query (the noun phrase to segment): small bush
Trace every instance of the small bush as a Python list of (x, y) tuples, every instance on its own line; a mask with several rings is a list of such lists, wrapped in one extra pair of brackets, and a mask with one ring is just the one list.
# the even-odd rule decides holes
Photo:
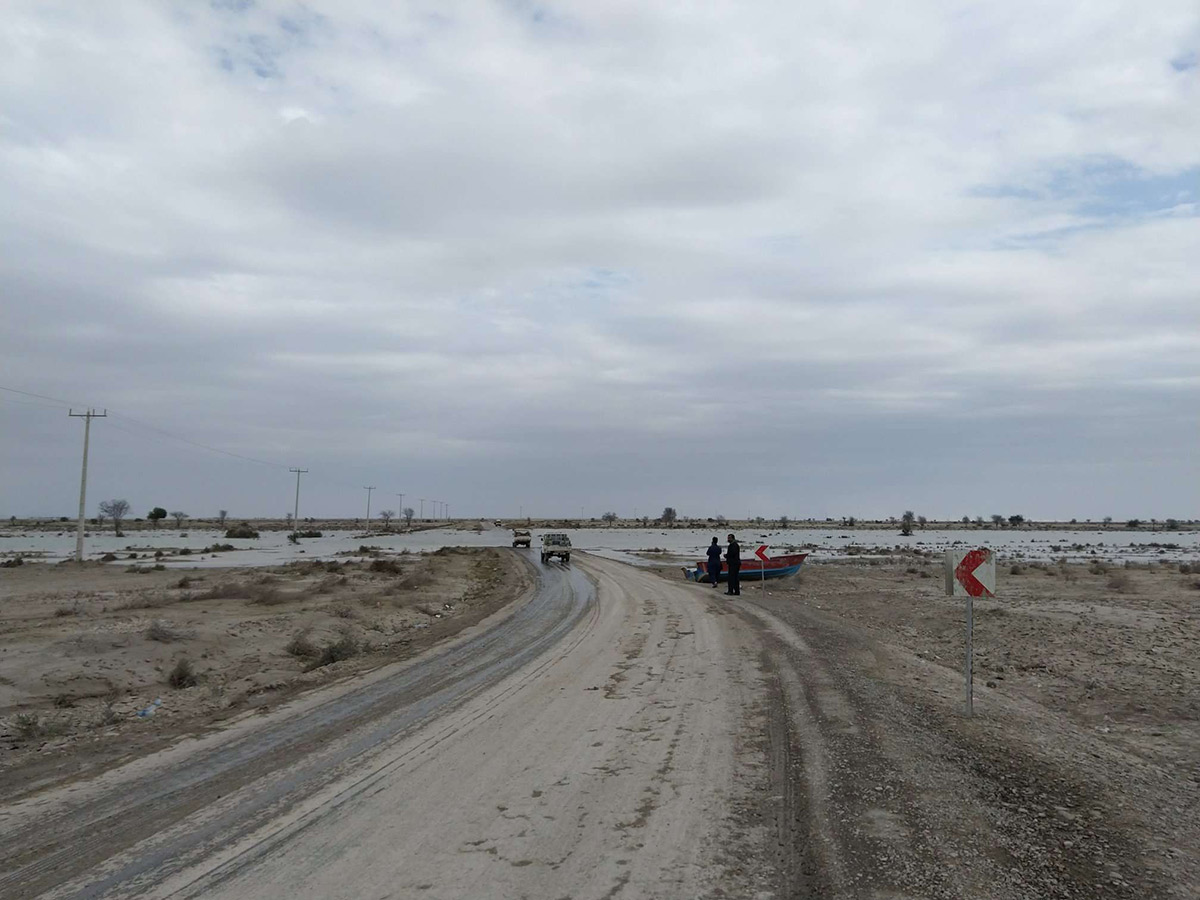
[(300, 658), (309, 658), (316, 657), (320, 651), (318, 647), (312, 642), (305, 630), (297, 633), (285, 647), (285, 652), (292, 656)]
[(356, 614), (352, 608), (343, 604), (338, 603), (329, 608), (330, 613), (336, 617), (346, 619), (354, 618)]
[(1181, 563), (1178, 570), (1182, 574), (1187, 575), (1193, 573), (1193, 567), (1186, 563)]
[(184, 657), (178, 660), (168, 677), (168, 683), (172, 688), (181, 689), (196, 686), (198, 679), (188, 658)]
[(79, 615), (80, 611), (78, 605), (73, 605), (71, 606), (61, 606), (57, 608), (54, 613), (54, 617), (65, 617)]
[(210, 553), (227, 552), (236, 550), (236, 547), (230, 544), (223, 544), (217, 543), (206, 547), (200, 552), (205, 553)]
[(177, 641), (183, 637), (182, 633), (173, 628), (161, 620), (154, 620), (148, 628), (146, 632), (146, 636), (149, 640), (167, 643)]
[(60, 693), (53, 698), (53, 705), (55, 708), (62, 709), (74, 708), (75, 705), (74, 698), (65, 693)]
[(1089, 568), (1089, 573), (1095, 575), (1100, 575), (1107, 574), (1109, 570), (1106, 564), (1099, 562), (1093, 562)]
[(225, 534), (226, 539), (254, 539), (259, 538), (259, 533), (252, 528), (246, 523), (243, 522), (228, 529)]
[(919, 571), (916, 567), (909, 567), (905, 570), (907, 574), (915, 575), (919, 573), (920, 569)]
[(1010, 567), (1009, 574), (1012, 576), (1018, 576), (1022, 575), (1024, 571), (1022, 567), (1014, 564)]
[(111, 701), (105, 703), (98, 716), (96, 723), (97, 727), (105, 727), (111, 725), (117, 721), (118, 715), (113, 706)]
[(271, 585), (258, 585), (253, 587), (248, 591), (250, 602), (257, 605), (270, 606), (280, 605), (286, 603), (291, 599), (290, 595), (283, 593)]
[(110, 552), (103, 554), (99, 561), (106, 563), (116, 561), (117, 559), (116, 555)]
[(1123, 573), (1114, 573), (1108, 580), (1107, 585), (1108, 589), (1121, 593), (1129, 593), (1132, 589), (1132, 581), (1129, 576)]
[(319, 656), (313, 663), (309, 665), (308, 670), (324, 667), (356, 656), (360, 649), (358, 642), (351, 635), (345, 634), (337, 641), (326, 645), (321, 651)]
[(14, 568), (24, 565), (24, 559), (20, 556), (15, 556), (17, 557), (0, 562), (0, 568)]
[(38, 737), (43, 733), (43, 727), (39, 716), (34, 713), (20, 713), (13, 718), (13, 726), (20, 740), (29, 740)]
[(194, 582), (190, 577), (184, 576), (176, 583), (175, 587), (181, 589), (185, 589), (189, 587)]
[(398, 575), (402, 572), (401, 568), (394, 560), (382, 559), (374, 559), (370, 565), (369, 570), (373, 572)]

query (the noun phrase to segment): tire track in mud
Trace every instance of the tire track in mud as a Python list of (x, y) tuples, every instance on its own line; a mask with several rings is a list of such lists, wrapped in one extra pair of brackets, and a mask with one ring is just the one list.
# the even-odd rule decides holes
[[(97, 873), (68, 896), (100, 897), (124, 884), (138, 890), (148, 877), (183, 868), (187, 862), (232, 843), (336, 778), (351, 761), (455, 706), (533, 660), (571, 631), (595, 604), (594, 588), (588, 578), (571, 570), (548, 567), (532, 600), (486, 632), (306, 712), (194, 756), (146, 781), (121, 786), (83, 804), (70, 804), (21, 831), (4, 835), (0, 859), (0, 897), (26, 897), (45, 892), (98, 867)], [(102, 864), (143, 841), (148, 843), (134, 858), (117, 863)], [(173, 826), (195, 816), (192, 826), (174, 830)], [(229, 804), (233, 794), (240, 795), (241, 803)]]
[(781, 849), (777, 857), (781, 896), (847, 898), (986, 898), (994, 900), (1166, 897), (1165, 886), (1114, 868), (1111, 860), (1137, 858), (1138, 854), (1119, 833), (1094, 818), (1081, 839), (1079, 829), (1064, 827), (1081, 814), (1105, 805), (1094, 787), (1072, 783), (1068, 773), (1048, 771), (1046, 765), (1005, 744), (980, 745), (969, 738), (969, 727), (926, 708), (870, 674), (871, 646), (786, 608), (769, 610), (753, 600), (736, 611), (757, 628), (764, 646), (763, 665), (771, 687), (769, 717), (772, 793), (781, 798), (775, 822)]

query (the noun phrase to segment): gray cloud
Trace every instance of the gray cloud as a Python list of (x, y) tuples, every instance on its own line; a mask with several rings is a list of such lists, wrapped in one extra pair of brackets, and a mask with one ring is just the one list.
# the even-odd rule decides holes
[[(1149, 21), (1134, 3), (1066, 16), (1033, 1), (948, 16), (937, 3), (867, 13), (838, 4), (663, 9), (643, 4), (411, 4), (383, 13), (373, 4), (230, 3), (61, 8), (19, 4), (0, 26), (0, 297), (0, 385), (115, 409), (130, 417), (97, 424), (91, 497), (127, 495), (133, 504), (278, 514), (291, 494), (287, 465), (307, 465), (312, 512), (354, 514), (361, 483), (450, 500), (459, 513), (651, 511), (669, 503), (690, 514), (882, 515), (914, 506), (933, 516), (1018, 510), (1032, 516), (1196, 516), (1195, 413), (1200, 393), (1196, 179), (1200, 157), (1192, 58), (1200, 20), (1193, 3), (1171, 0)], [(72, 510), (79, 431), (56, 405), (0, 392), (3, 511), (66, 514)], [(276, 465), (226, 458), (141, 427), (139, 423)]]

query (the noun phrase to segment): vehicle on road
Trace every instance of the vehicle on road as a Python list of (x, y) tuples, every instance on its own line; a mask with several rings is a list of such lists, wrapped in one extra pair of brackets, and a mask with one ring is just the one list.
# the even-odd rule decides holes
[[(765, 563), (755, 557), (742, 560), (741, 576), (742, 582), (750, 582), (761, 579), (771, 579), (780, 578), (796, 574), (803, 563), (808, 553), (783, 555), (771, 558)], [(707, 561), (701, 561), (696, 563), (694, 568), (684, 568), (684, 574), (688, 580), (711, 584), (712, 580), (707, 570), (708, 566)], [(716, 575), (718, 583), (728, 581), (728, 563), (722, 560), (721, 569)]]
[(527, 530), (518, 530), (514, 529), (513, 534), (512, 547), (516, 548), (520, 547), (529, 548), (532, 541), (531, 532)]
[(549, 562), (553, 557), (558, 557), (565, 563), (570, 563), (571, 543), (569, 536), (564, 533), (548, 533), (542, 536), (541, 559), (543, 564)]

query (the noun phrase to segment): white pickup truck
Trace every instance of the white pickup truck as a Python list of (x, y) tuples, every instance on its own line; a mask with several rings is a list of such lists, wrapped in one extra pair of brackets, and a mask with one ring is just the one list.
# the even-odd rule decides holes
[(571, 543), (569, 536), (564, 533), (547, 533), (542, 536), (541, 555), (541, 560), (543, 564), (547, 563), (550, 559), (557, 556), (565, 563), (570, 563)]

